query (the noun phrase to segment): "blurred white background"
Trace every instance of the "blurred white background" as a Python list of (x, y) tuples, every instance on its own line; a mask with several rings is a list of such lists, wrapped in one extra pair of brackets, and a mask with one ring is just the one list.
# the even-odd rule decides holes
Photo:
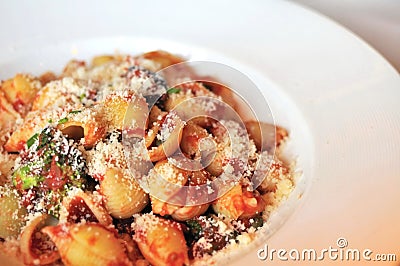
[(355, 33), (367, 42), (377, 50), (400, 72), (400, 0), (290, 0), (299, 3), (318, 11), (336, 21)]

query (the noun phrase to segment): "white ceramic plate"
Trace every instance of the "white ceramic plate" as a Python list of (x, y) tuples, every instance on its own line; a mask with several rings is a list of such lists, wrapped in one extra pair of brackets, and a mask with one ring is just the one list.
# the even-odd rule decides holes
[[(59, 70), (72, 57), (87, 59), (92, 55), (112, 52), (116, 50), (133, 53), (156, 49), (162, 49), (188, 56), (194, 60), (213, 60), (231, 65), (249, 76), (259, 87), (269, 101), (277, 122), (291, 129), (292, 139), (287, 148), (290, 156), (296, 156), (304, 173), (297, 190), (274, 218), (272, 230), (277, 232), (256, 247), (251, 247), (244, 256), (231, 258), (230, 264), (241, 265), (246, 264), (259, 265), (281, 263), (279, 259), (262, 261), (257, 258), (257, 249), (268, 245), (268, 249), (315, 249), (319, 251), (330, 246), (337, 248), (337, 238), (345, 237), (349, 248), (363, 250), (368, 248), (374, 253), (394, 253), (400, 261), (400, 230), (399, 222), (400, 183), (400, 77), (382, 57), (355, 36), (336, 24), (316, 14), (285, 1), (272, 1), (234, 2), (226, 1), (202, 1), (195, 5), (181, 1), (116, 1), (107, 5), (94, 1), (14, 1), (2, 4), (0, 36), (0, 80), (19, 72), (40, 73), (50, 69)], [(337, 264), (340, 259), (333, 261), (327, 255), (321, 265)], [(377, 262), (377, 265), (396, 265), (396, 262)], [(289, 259), (288, 263), (303, 265), (311, 262), (294, 262)], [(249, 92), (247, 99), (255, 103)]]

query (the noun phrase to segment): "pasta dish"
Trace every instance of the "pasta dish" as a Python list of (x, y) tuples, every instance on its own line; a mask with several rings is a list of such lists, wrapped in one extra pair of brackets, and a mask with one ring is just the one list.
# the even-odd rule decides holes
[[(181, 57), (162, 51), (154, 51), (133, 56), (120, 54), (95, 56), (90, 62), (75, 60), (69, 61), (60, 75), (48, 72), (38, 76), (20, 73), (0, 83), (0, 252), (16, 258), (26, 265), (175, 265), (208, 264), (219, 253), (229, 254), (253, 241), (266, 227), (271, 214), (293, 189), (294, 181), (290, 164), (282, 160), (281, 149), (289, 134), (284, 128), (252, 119), (246, 120), (237, 112), (240, 102), (233, 91), (223, 84), (198, 76)], [(177, 78), (171, 80), (171, 72), (180, 73)]]

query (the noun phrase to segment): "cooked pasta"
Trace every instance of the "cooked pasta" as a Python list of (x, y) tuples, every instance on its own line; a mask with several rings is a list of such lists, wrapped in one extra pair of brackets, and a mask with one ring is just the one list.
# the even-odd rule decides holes
[(27, 74), (18, 74), (0, 84), (0, 251), (19, 256), (22, 263), (29, 265), (185, 265), (208, 260), (234, 243), (255, 238), (259, 229), (266, 226), (270, 214), (293, 189), (294, 181), (291, 167), (283, 161), (279, 153), (289, 132), (281, 127), (256, 121), (241, 122), (239, 116), (232, 115), (240, 104), (234, 97), (234, 92), (222, 84), (190, 79), (209, 80), (195, 74), (195, 70), (181, 63), (178, 71), (189, 76), (172, 85), (161, 69), (184, 62), (183, 58), (164, 51), (153, 51), (135, 56), (121, 54), (96, 56), (90, 62), (71, 60), (60, 75), (49, 72), (37, 77)]
[(258, 149), (266, 150), (270, 152), (277, 146), (279, 147), (283, 140), (288, 136), (288, 132), (282, 127), (277, 127), (273, 125), (256, 121), (249, 121), (245, 123), (247, 131), (248, 131), (250, 136), (254, 141)]
[(124, 247), (112, 231), (110, 231), (98, 224), (62, 224), (55, 226), (49, 226), (42, 229), (43, 232), (50, 236), (50, 238), (56, 245), (62, 260), (67, 265), (85, 265), (89, 266), (108, 265), (116, 265), (127, 266), (132, 265), (127, 256)]
[(56, 261), (60, 258), (60, 254), (56, 250), (54, 243), (49, 239), (48, 235), (41, 232), (42, 228), (50, 224), (51, 217), (46, 214), (41, 214), (33, 218), (29, 224), (22, 231), (20, 240), (21, 244), (20, 248), (23, 258), (24, 263), (28, 265), (37, 264), (38, 261), (42, 264), (48, 264), (52, 263)]
[(151, 263), (155, 265), (187, 265), (189, 262), (185, 238), (181, 227), (178, 223), (160, 218), (151, 214), (144, 214), (136, 219), (134, 225), (136, 233), (134, 238), (138, 244), (139, 248), (146, 259)]
[(86, 193), (79, 189), (75, 189), (68, 196), (63, 199), (59, 219), (60, 223), (70, 223), (91, 222), (95, 222), (107, 226), (111, 225), (112, 219), (110, 215), (106, 210), (104, 206), (102, 198), (91, 193), (87, 192)]
[(18, 236), (24, 223), (24, 217), (27, 213), (26, 209), (20, 205), (19, 199), (20, 195), (19, 195), (13, 191), (6, 187), (0, 187), (0, 193), (1, 191), (0, 200), (0, 238), (4, 238), (3, 239), (15, 236)]
[[(151, 197), (151, 204), (153, 213), (158, 214), (162, 216), (171, 215), (172, 218), (177, 221), (185, 221), (193, 218), (197, 216), (201, 215), (206, 212), (209, 206), (209, 203), (191, 206), (181, 206), (167, 203), (155, 197)], [(188, 181), (189, 187), (188, 194), (194, 194), (190, 197), (193, 197), (193, 201), (202, 202), (207, 202), (207, 194), (201, 195), (198, 191), (198, 186), (206, 184), (210, 178), (208, 172), (204, 171), (197, 171), (186, 173), (184, 174), (188, 174)], [(166, 163), (163, 165), (176, 169), (170, 164)], [(179, 174), (175, 176), (179, 176)]]
[(62, 131), (63, 134), (75, 140), (82, 140), (83, 146), (87, 148), (91, 147), (105, 137), (106, 131), (106, 126), (103, 120), (99, 111), (94, 108), (82, 108), (84, 109), (73, 110), (69, 111), (68, 114), (61, 118), (58, 122), (57, 128)]
[(26, 117), (22, 124), (20, 125), (14, 130), (4, 146), (5, 150), (9, 152), (18, 152), (24, 149), (26, 143), (28, 139), (38, 132), (47, 125), (49, 119), (52, 119), (48, 115), (48, 113), (44, 113), (40, 112), (32, 111)]
[(111, 216), (122, 219), (132, 217), (132, 215), (143, 210), (148, 203), (148, 196), (140, 187), (133, 176), (129, 174), (125, 175), (122, 171), (114, 168), (106, 170), (104, 178), (100, 183), (100, 190), (99, 190), (104, 197), (104, 203)]
[(8, 129), (15, 125), (16, 119), (20, 118), (20, 114), (14, 109), (12, 105), (7, 99), (3, 91), (0, 91), (0, 108), (1, 112), (0, 121), (0, 128), (4, 129)]
[(0, 186), (5, 184), (7, 183), (7, 179), (10, 175), (12, 172), (17, 156), (16, 154), (9, 154), (3, 151), (2, 152), (2, 148), (0, 148)]
[(252, 193), (252, 192), (244, 190), (240, 184), (234, 185), (234, 187), (221, 197), (216, 200), (212, 205), (215, 212), (231, 219), (237, 219), (240, 217), (251, 217), (260, 214), (263, 210), (265, 206), (264, 202), (257, 192)]
[(32, 102), (36, 94), (41, 87), (40, 81), (36, 78), (32, 76), (24, 74), (17, 74), (14, 78), (7, 80), (2, 83), (1, 88), (9, 102), (13, 105), (14, 109), (22, 115), (24, 115), (28, 112), (31, 107)]

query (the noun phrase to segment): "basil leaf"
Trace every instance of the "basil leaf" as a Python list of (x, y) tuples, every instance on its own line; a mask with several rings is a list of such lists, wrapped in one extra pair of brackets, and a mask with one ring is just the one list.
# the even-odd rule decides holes
[(167, 90), (168, 95), (169, 94), (173, 94), (178, 93), (182, 90), (179, 88), (171, 88)]
[(38, 138), (38, 135), (40, 134), (37, 133), (35, 134), (30, 138), (28, 139), (26, 143), (28, 148), (30, 148), (35, 142)]
[(68, 118), (67, 117), (60, 119), (58, 122), (58, 124), (62, 124), (68, 122)]
[(82, 112), (81, 110), (72, 110), (74, 111), (70, 111), (69, 114), (76, 114)]

